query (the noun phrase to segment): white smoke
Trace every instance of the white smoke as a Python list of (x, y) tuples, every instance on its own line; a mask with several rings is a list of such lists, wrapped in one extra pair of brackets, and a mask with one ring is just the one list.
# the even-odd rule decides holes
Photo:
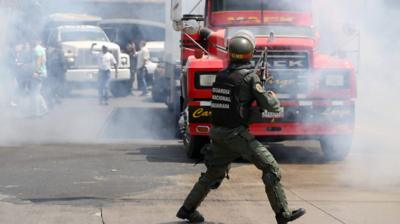
[(400, 125), (400, 117), (396, 114), (400, 109), (399, 103), (400, 89), (399, 63), (400, 53), (400, 45), (398, 38), (400, 31), (398, 22), (400, 18), (400, 4), (393, 2), (389, 5), (390, 1), (366, 0), (315, 0), (316, 5), (315, 9), (317, 16), (315, 20), (321, 31), (321, 49), (328, 52), (332, 52), (342, 47), (339, 43), (346, 43), (344, 48), (353, 49), (358, 43), (353, 41), (348, 44), (342, 38), (346, 39), (346, 35), (342, 35), (341, 24), (353, 24), (359, 30), (360, 38), (360, 54), (359, 61), (349, 55), (355, 65), (359, 64), (359, 70), (357, 75), (358, 95), (356, 101), (356, 123), (352, 155), (355, 155), (350, 162), (346, 164), (350, 176), (346, 175), (342, 181), (350, 185), (354, 184), (359, 186), (370, 187), (392, 186), (399, 183), (400, 175), (394, 170), (399, 170), (398, 160), (400, 155), (397, 148), (398, 132)]
[(9, 99), (10, 98), (10, 94), (13, 90), (13, 85), (15, 86), (14, 80), (10, 70), (9, 71), (7, 65), (10, 59), (11, 46), (7, 44), (9, 35), (11, 34), (10, 29), (14, 12), (11, 8), (0, 5), (0, 48), (2, 49), (2, 53), (0, 55), (0, 108), (4, 106)]

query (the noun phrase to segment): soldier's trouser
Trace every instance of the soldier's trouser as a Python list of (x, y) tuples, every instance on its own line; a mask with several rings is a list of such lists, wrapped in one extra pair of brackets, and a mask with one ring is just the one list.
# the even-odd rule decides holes
[(211, 189), (217, 189), (221, 184), (227, 173), (231, 163), (236, 159), (241, 157), (248, 160), (253, 163), (256, 167), (262, 171), (262, 179), (264, 183), (266, 192), (271, 206), (275, 213), (282, 213), (286, 216), (289, 212), (287, 201), (283, 188), (280, 182), (281, 176), (277, 162), (265, 146), (256, 140), (244, 127), (233, 129), (215, 127), (211, 129), (210, 135), (212, 139), (210, 150), (206, 151), (205, 162), (207, 169), (206, 173), (202, 173), (198, 181), (194, 186), (184, 202), (184, 207), (189, 210), (194, 210), (198, 208)]

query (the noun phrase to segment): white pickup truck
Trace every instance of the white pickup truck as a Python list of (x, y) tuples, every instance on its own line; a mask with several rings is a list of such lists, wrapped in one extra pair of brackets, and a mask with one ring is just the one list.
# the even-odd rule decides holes
[(110, 86), (111, 92), (114, 96), (125, 96), (129, 94), (132, 86), (130, 79), (130, 63), (128, 54), (121, 53), (120, 47), (116, 44), (111, 42), (103, 30), (98, 25), (87, 25), (71, 24), (67, 25), (61, 24), (60, 25), (54, 26), (47, 31), (47, 47), (50, 52), (57, 46), (61, 46), (67, 65), (67, 70), (65, 75), (66, 79), (66, 84), (68, 89), (97, 87), (97, 60), (90, 50), (93, 43), (96, 43), (93, 51), (101, 51), (101, 46), (106, 46), (117, 60), (119, 69), (118, 80), (115, 79), (114, 70), (112, 77), (112, 82)]

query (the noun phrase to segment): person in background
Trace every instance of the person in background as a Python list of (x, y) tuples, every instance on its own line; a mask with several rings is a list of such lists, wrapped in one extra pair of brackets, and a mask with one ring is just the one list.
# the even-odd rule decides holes
[(143, 96), (147, 95), (148, 91), (147, 92), (146, 73), (146, 67), (145, 67), (150, 58), (150, 53), (147, 47), (146, 48), (146, 43), (145, 41), (141, 41), (140, 46), (140, 50), (137, 54), (137, 61), (138, 83), (141, 88), (142, 92), (141, 96)]
[(20, 102), (21, 97), (27, 96), (29, 94), (31, 77), (33, 72), (33, 60), (31, 48), (29, 42), (25, 42), (27, 43), (18, 44), (15, 49), (14, 60), (14, 65), (13, 65), (17, 87), (15, 94), (11, 102), (10, 101), (11, 106), (17, 106)]
[(49, 52), (48, 59), (48, 95), (49, 101), (48, 103), (52, 105), (61, 103), (61, 97), (63, 96), (64, 90), (65, 78), (65, 74), (67, 70), (67, 64), (60, 44), (58, 44), (53, 51)]
[(137, 64), (137, 53), (135, 41), (132, 39), (130, 43), (127, 44), (126, 50), (130, 58), (130, 78), (132, 85), (135, 81), (136, 70)]
[(34, 71), (32, 75), (31, 84), (31, 95), (33, 110), (32, 117), (42, 117), (48, 113), (48, 109), (47, 104), (42, 94), (42, 87), (47, 77), (46, 58), (46, 50), (41, 44), (40, 38), (35, 38), (32, 44), (33, 53)]
[(98, 82), (99, 100), (99, 104), (102, 105), (108, 105), (108, 91), (111, 78), (111, 68), (114, 67), (115, 71), (115, 77), (117, 80), (118, 76), (118, 69), (117, 62), (113, 54), (111, 54), (106, 46), (102, 46), (102, 48), (101, 52), (94, 52), (93, 49), (97, 44), (93, 43), (90, 50), (92, 54), (97, 56), (98, 68), (99, 69), (98, 74)]

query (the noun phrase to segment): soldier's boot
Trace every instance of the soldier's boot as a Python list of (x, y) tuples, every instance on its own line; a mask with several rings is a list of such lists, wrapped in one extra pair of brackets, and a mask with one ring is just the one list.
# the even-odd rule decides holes
[(291, 211), (288, 215), (286, 212), (281, 212), (276, 215), (276, 220), (278, 224), (287, 224), (287, 223), (295, 220), (299, 218), (305, 214), (306, 213), (305, 209), (301, 208), (300, 208), (296, 210)]
[(203, 174), (199, 181), (195, 184), (193, 188), (185, 200), (182, 207), (179, 210), (176, 216), (181, 219), (184, 219), (189, 220), (190, 223), (195, 223), (204, 222), (204, 218), (197, 210), (197, 209), (208, 194), (211, 190), (208, 186), (203, 183), (202, 178), (203, 177), (204, 179), (204, 175)]
[(186, 209), (183, 205), (178, 211), (176, 215), (176, 217), (177, 217), (184, 220), (188, 220), (190, 224), (191, 223), (200, 223), (204, 222), (204, 218), (201, 213), (196, 210), (192, 211)]

